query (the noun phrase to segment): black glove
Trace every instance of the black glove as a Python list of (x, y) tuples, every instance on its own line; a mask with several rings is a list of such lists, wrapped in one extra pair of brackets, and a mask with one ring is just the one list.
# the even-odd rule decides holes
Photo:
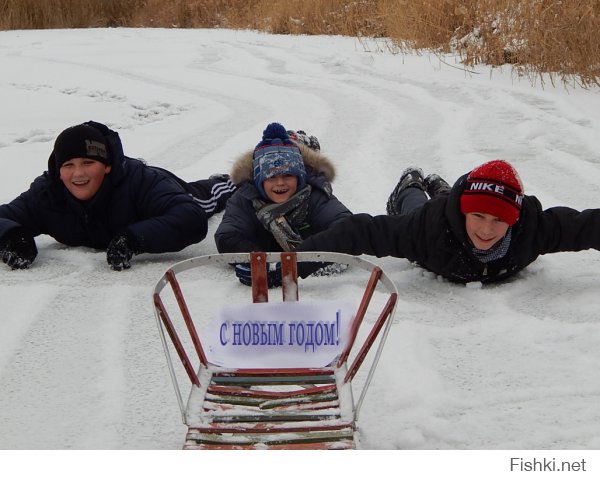
[[(278, 261), (277, 263), (269, 263), (267, 266), (267, 284), (268, 288), (278, 287), (282, 285), (281, 265)], [(252, 286), (252, 281), (250, 264), (244, 262), (244, 264), (235, 264), (235, 273), (241, 283), (248, 286)]]
[(135, 241), (130, 233), (124, 233), (116, 236), (112, 239), (107, 248), (107, 261), (111, 268), (117, 271), (120, 271), (124, 269), (129, 269), (131, 266), (130, 261), (134, 254), (140, 253)]
[(29, 267), (37, 256), (38, 251), (33, 237), (25, 232), (23, 228), (16, 228), (9, 231), (0, 238), (0, 255), (3, 262), (13, 269), (25, 269)]

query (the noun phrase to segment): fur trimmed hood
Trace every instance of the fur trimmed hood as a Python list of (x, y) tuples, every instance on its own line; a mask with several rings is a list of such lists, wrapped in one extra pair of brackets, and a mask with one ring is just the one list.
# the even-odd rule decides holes
[[(318, 175), (322, 175), (326, 181), (331, 183), (334, 179), (336, 174), (335, 168), (332, 162), (325, 156), (321, 153), (311, 149), (300, 143), (299, 147), (308, 176)], [(236, 186), (248, 181), (253, 182), (253, 149), (241, 155), (235, 162), (230, 173), (231, 180)]]

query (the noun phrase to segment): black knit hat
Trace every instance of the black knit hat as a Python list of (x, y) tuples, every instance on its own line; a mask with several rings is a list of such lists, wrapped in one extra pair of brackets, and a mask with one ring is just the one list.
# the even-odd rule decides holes
[(68, 128), (59, 134), (54, 145), (54, 157), (57, 170), (66, 162), (74, 158), (85, 158), (95, 160), (103, 163), (107, 165), (111, 164), (105, 139), (100, 131), (86, 124), (81, 124)]

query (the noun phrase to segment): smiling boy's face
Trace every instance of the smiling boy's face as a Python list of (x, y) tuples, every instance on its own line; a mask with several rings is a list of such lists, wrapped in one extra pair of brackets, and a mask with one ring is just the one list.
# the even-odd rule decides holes
[(296, 192), (298, 184), (298, 178), (294, 175), (280, 175), (269, 178), (263, 182), (263, 187), (268, 198), (270, 200), (275, 203), (282, 203), (290, 199)]
[(509, 227), (509, 224), (492, 215), (483, 213), (472, 212), (465, 214), (465, 226), (467, 234), (473, 245), (478, 249), (483, 250), (487, 250), (500, 241), (506, 234)]
[(105, 177), (111, 170), (111, 166), (95, 160), (84, 158), (74, 158), (63, 163), (59, 171), (61, 180), (69, 192), (77, 199), (83, 201), (87, 201), (93, 198), (100, 188)]

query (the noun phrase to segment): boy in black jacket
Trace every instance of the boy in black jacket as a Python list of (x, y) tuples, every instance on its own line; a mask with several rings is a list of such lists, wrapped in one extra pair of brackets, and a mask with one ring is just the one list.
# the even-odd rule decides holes
[[(506, 161), (494, 160), (483, 164), (458, 179), (452, 188), (437, 175), (431, 175), (424, 179), (421, 169), (411, 168), (405, 170), (398, 185), (388, 200), (387, 215), (374, 216), (358, 214), (337, 223), (325, 232), (310, 237), (297, 247), (297, 251), (327, 251), (404, 258), (417, 263), (428, 270), (452, 281), (464, 283), (478, 281), (485, 283), (501, 281), (517, 273), (543, 254), (590, 249), (600, 250), (600, 209), (579, 211), (566, 207), (555, 207), (544, 210), (536, 197), (525, 195), (522, 183), (516, 170)], [(428, 202), (425, 191), (432, 198)]]
[(224, 176), (187, 183), (166, 170), (146, 165), (143, 161), (125, 156), (118, 134), (101, 123), (90, 121), (66, 129), (57, 138), (48, 162), (48, 170), (34, 180), (29, 189), (11, 202), (0, 206), (0, 258), (13, 269), (27, 269), (38, 255), (34, 237), (41, 234), (48, 234), (61, 243), (71, 246), (83, 246), (107, 250), (107, 263), (115, 270), (130, 269), (130, 260), (134, 254), (178, 251), (205, 238), (208, 229), (207, 220), (214, 213), (222, 210), (236, 187)]

